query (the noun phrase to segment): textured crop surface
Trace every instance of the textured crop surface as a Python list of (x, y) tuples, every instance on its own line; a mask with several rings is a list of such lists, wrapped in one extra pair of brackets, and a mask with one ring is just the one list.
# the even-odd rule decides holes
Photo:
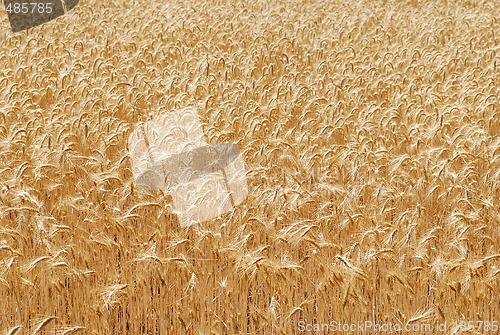
[[(4, 9), (0, 10), (0, 328), (1, 334), (327, 334), (333, 332), (301, 330), (300, 323), (371, 322), (406, 325), (448, 323), (447, 333), (474, 334), (451, 326), (455, 322), (474, 320), (500, 321), (500, 26), (498, 1), (263, 1), (160, 1), (83, 0), (69, 13), (51, 22), (13, 35)], [(138, 189), (134, 184), (126, 140), (137, 124), (189, 105), (198, 109), (208, 142), (236, 142), (248, 169), (248, 197), (242, 204), (217, 219), (181, 229), (168, 192)]]

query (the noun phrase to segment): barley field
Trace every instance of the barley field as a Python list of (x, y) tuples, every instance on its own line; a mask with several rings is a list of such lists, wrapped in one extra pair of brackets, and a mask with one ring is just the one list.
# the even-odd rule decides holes
[[(366, 1), (309, 0), (104, 1), (82, 0), (70, 13), (43, 25), (13, 35), (3, 5), (0, 14), (0, 334), (334, 334), (384, 334), (376, 329), (336, 332), (323, 325), (374, 322), (408, 327), (447, 324), (444, 334), (499, 334), (500, 306), (500, 7), (499, 1), (382, 0)], [(247, 167), (248, 195), (243, 203), (218, 218), (185, 228), (180, 227), (169, 192), (136, 188), (126, 141), (135, 126), (160, 115), (191, 106), (198, 110), (208, 142), (237, 142)], [(438, 334), (434, 328), (408, 332), (407, 328), (385, 333)]]

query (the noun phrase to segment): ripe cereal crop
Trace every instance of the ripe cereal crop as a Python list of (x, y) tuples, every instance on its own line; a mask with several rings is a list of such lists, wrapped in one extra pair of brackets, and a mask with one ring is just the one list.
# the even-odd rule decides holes
[[(393, 0), (357, 1), (296, 0), (116, 1), (81, 0), (70, 12), (40, 26), (12, 34), (4, 7), (0, 9), (0, 334), (327, 334), (333, 331), (304, 329), (301, 325), (366, 322), (404, 325), (448, 323), (446, 334), (499, 334), (500, 306), (500, 5), (499, 1)], [(135, 185), (127, 139), (137, 125), (190, 105), (197, 109), (208, 143), (237, 143), (247, 169), (248, 197), (240, 204), (216, 219), (181, 228), (168, 191), (141, 189)], [(460, 326), (473, 320), (472, 329)], [(426, 329), (415, 334), (436, 334)]]

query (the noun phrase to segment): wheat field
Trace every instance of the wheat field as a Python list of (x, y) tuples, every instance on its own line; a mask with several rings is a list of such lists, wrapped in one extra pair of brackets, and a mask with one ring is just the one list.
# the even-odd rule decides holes
[[(0, 328), (2, 334), (334, 334), (330, 329), (305, 329), (300, 325), (325, 324), (334, 320), (347, 324), (369, 321), (409, 326), (447, 323), (446, 334), (500, 334), (493, 325), (500, 320), (500, 3), (496, 1), (442, 1), (210, 0), (152, 1), (82, 0), (70, 13), (46, 24), (13, 35), (3, 7), (0, 11)], [(136, 188), (126, 141), (136, 125), (190, 105), (198, 110), (208, 142), (237, 142), (248, 170), (248, 197), (240, 206), (216, 219), (181, 229), (168, 192)], [(459, 326), (471, 320), (484, 322), (482, 329)], [(435, 334), (425, 329), (414, 334)], [(364, 334), (382, 333), (370, 328)]]

